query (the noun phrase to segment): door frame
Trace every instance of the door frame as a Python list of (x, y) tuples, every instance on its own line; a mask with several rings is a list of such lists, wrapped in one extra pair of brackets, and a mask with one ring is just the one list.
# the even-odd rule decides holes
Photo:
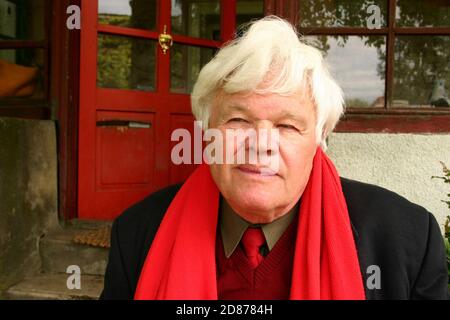
[(56, 118), (58, 175), (58, 214), (62, 221), (77, 218), (78, 161), (78, 131), (79, 91), (79, 74), (80, 30), (70, 30), (66, 28), (67, 8), (71, 5), (81, 6), (81, 0), (51, 0), (51, 10), (50, 63), (51, 74), (50, 79), (50, 93), (51, 101), (56, 107), (56, 111), (52, 118)]

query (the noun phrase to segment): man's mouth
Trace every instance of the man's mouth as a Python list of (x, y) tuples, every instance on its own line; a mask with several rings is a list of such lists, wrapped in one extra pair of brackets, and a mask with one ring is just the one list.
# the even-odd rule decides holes
[(278, 175), (276, 171), (273, 170), (268, 167), (251, 165), (241, 165), (237, 167), (237, 169), (244, 173), (262, 176), (274, 176)]

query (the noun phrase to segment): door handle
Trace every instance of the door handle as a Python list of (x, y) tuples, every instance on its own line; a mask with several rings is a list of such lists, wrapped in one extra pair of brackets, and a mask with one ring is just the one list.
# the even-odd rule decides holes
[(164, 29), (163, 33), (159, 35), (159, 44), (161, 47), (163, 51), (164, 56), (165, 55), (168, 49), (169, 50), (171, 46), (172, 48), (173, 43), (173, 39), (171, 35), (169, 34), (167, 34), (167, 27), (168, 26), (164, 25)]
[(99, 127), (126, 127), (131, 128), (148, 129), (152, 126), (151, 122), (136, 121), (130, 120), (102, 120), (96, 122), (96, 126)]

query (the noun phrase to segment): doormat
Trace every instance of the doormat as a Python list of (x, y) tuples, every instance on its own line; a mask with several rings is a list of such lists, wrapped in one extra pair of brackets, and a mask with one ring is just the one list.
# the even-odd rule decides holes
[(98, 229), (92, 230), (88, 230), (78, 231), (74, 236), (73, 240), (75, 243), (97, 247), (106, 248), (110, 248), (110, 244), (111, 226), (106, 226), (108, 227), (103, 227)]

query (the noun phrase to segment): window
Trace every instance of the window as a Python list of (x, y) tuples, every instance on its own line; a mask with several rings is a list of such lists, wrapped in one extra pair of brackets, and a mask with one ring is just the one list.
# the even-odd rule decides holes
[[(221, 41), (221, 31), (220, 27), (221, 15), (221, 0), (215, 0), (204, 1), (198, 0), (187, 1), (177, 0), (172, 0), (171, 11), (171, 19), (172, 33), (177, 36), (185, 36), (199, 39), (208, 40)], [(195, 82), (201, 69), (206, 63), (210, 61), (217, 49), (209, 46), (204, 47), (175, 43), (171, 49), (170, 66), (170, 91), (173, 93), (180, 93), (189, 94), (192, 90)]]
[(49, 86), (49, 55), (48, 22), (49, 0), (0, 0), (0, 115), (45, 118), (49, 116), (48, 100)]
[(293, 0), (296, 13), (294, 20), (306, 42), (314, 45), (322, 51), (331, 71), (343, 89), (347, 106), (346, 119), (363, 119), (365, 123), (355, 126), (351, 125), (352, 130), (378, 130), (370, 127), (370, 123), (377, 123), (378, 129), (385, 131), (433, 131), (450, 130), (450, 2), (439, 0), (422, 1), (418, 0), (320, 0)]
[(264, 0), (236, 0), (236, 25), (239, 29), (239, 26), (252, 20), (262, 18), (264, 15)]

